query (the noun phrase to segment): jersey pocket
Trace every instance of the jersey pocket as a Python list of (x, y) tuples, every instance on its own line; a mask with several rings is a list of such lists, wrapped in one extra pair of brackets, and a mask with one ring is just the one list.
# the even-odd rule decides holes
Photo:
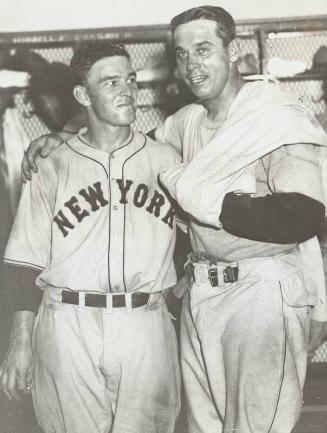
[(282, 294), (283, 300), (288, 306), (295, 307), (312, 306), (315, 304), (315, 300), (313, 294), (308, 291), (306, 287), (302, 271), (299, 271), (284, 279), (279, 281), (280, 286)]

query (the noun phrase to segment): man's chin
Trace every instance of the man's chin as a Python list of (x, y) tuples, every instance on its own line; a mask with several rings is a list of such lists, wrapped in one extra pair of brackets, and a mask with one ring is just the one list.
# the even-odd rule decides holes
[(210, 89), (208, 89), (208, 86), (204, 84), (196, 86), (194, 85), (188, 85), (189, 90), (193, 93), (192, 94), (198, 98), (202, 98), (206, 99), (206, 98), (210, 97)]
[(117, 117), (118, 122), (122, 125), (128, 125), (132, 123), (136, 120), (136, 112), (135, 108), (130, 106), (130, 107), (127, 106), (123, 108), (125, 109), (121, 109), (119, 114)]
[(194, 96), (199, 99), (203, 99), (203, 100), (211, 98), (212, 95), (211, 94), (207, 89), (202, 89), (196, 88), (198, 89), (191, 89)]
[(118, 119), (117, 120), (117, 126), (126, 126), (130, 125), (135, 122), (136, 118), (136, 116), (135, 115), (131, 115), (129, 116), (123, 116)]

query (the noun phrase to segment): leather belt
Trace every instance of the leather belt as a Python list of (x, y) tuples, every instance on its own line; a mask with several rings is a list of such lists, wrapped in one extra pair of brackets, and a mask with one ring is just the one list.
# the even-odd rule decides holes
[[(124, 293), (118, 294), (105, 294), (85, 293), (85, 306), (103, 308), (107, 308), (107, 296), (111, 296), (112, 300), (112, 308), (122, 308), (127, 306), (125, 294)], [(148, 293), (135, 292), (131, 294), (131, 304), (132, 308), (135, 308), (143, 306), (147, 304), (150, 296)], [(71, 291), (63, 290), (61, 293), (61, 302), (64, 303), (76, 305), (80, 305), (80, 293)]]
[[(233, 283), (237, 281), (238, 281), (238, 266), (227, 266), (222, 269), (223, 282), (226, 283)], [(216, 287), (219, 286), (219, 271), (218, 267), (210, 267), (208, 270), (208, 276), (210, 283), (212, 287)]]
[(212, 287), (217, 287), (221, 286), (225, 284), (232, 283), (238, 281), (239, 272), (239, 268), (237, 263), (231, 264), (220, 262), (212, 256), (205, 253), (188, 253), (188, 259), (184, 266), (184, 268), (190, 263), (193, 267), (193, 272), (195, 281), (199, 283), (205, 283), (210, 282)]

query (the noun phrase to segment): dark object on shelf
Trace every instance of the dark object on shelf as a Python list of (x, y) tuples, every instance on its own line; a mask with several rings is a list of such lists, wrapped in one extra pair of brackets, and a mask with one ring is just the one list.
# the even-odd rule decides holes
[(43, 70), (41, 75), (32, 75), (30, 86), (29, 94), (34, 106), (34, 111), (45, 123), (49, 129), (56, 131), (60, 131), (66, 122), (74, 113), (77, 109), (77, 104), (73, 96), (73, 85), (68, 66), (58, 62), (54, 62), (47, 65), (47, 67)]
[(318, 49), (314, 55), (313, 60), (312, 69), (315, 70), (325, 70), (327, 74), (327, 46), (322, 45), (319, 49)]

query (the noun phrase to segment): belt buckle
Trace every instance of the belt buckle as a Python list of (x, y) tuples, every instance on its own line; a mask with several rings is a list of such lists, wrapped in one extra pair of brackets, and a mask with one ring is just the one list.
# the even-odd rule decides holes
[(214, 267), (210, 267), (208, 270), (208, 274), (211, 286), (213, 287), (217, 287), (219, 285), (218, 278), (218, 270), (216, 266)]
[(228, 266), (224, 268), (223, 273), (224, 282), (227, 283), (233, 283), (237, 281), (238, 281), (238, 266), (234, 267), (230, 266)]

